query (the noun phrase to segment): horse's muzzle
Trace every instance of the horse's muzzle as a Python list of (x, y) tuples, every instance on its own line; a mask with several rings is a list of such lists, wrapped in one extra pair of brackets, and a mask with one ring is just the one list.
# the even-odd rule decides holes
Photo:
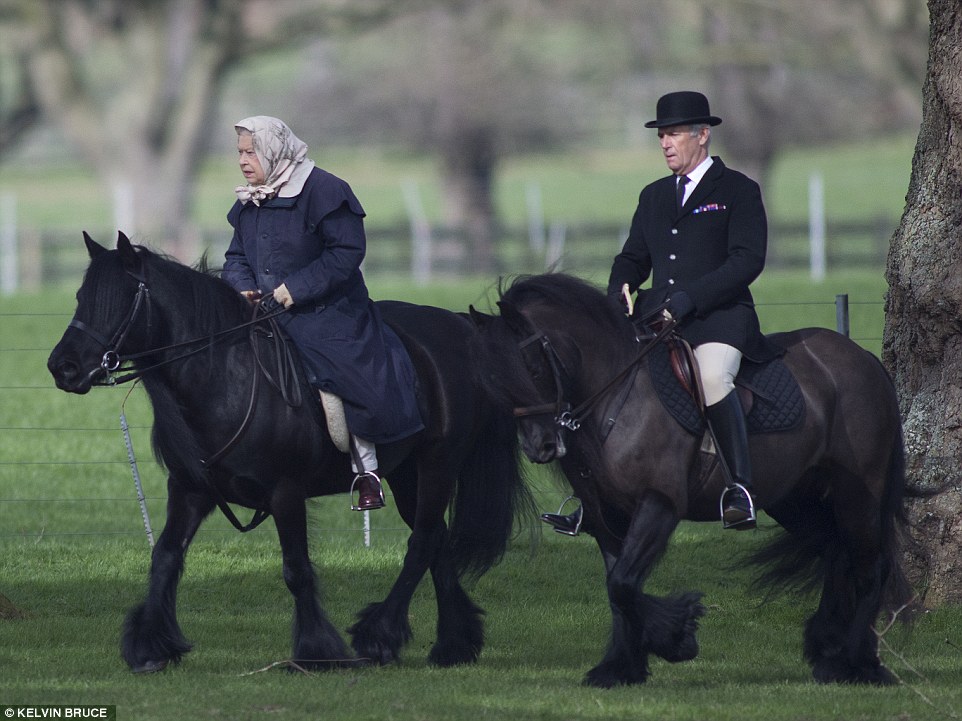
[(562, 428), (554, 427), (547, 429), (531, 424), (521, 423), (521, 443), (522, 449), (528, 459), (533, 463), (546, 464), (564, 457), (567, 451), (563, 436), (564, 432)]
[(99, 366), (90, 372), (85, 372), (79, 362), (55, 348), (48, 360), (47, 367), (53, 378), (57, 387), (61, 390), (82, 395), (90, 391), (94, 380), (102, 370)]

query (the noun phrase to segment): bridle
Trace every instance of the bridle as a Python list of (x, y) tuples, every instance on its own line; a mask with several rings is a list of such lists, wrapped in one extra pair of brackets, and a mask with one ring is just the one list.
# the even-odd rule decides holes
[(556, 393), (554, 402), (513, 408), (513, 416), (518, 419), (538, 415), (554, 414), (554, 422), (559, 428), (576, 431), (581, 428), (583, 415), (589, 410), (621, 382), (636, 372), (641, 361), (660, 343), (674, 331), (678, 321), (671, 319), (663, 320), (654, 334), (644, 336), (645, 344), (628, 364), (601, 388), (574, 407), (565, 398), (565, 376), (570, 376), (560, 355), (545, 332), (538, 329), (529, 318), (528, 323), (535, 329), (533, 334), (518, 343), (518, 347), (523, 353), (525, 348), (536, 343), (540, 346), (550, 368)]
[[(88, 373), (88, 377), (92, 382), (96, 382), (96, 376), (103, 372), (105, 379), (101, 384), (111, 385), (133, 379), (125, 377), (119, 381), (113, 378), (112, 374), (118, 370), (127, 358), (122, 357), (119, 352), (138, 317), (142, 308), (147, 308), (149, 317), (149, 289), (144, 278), (134, 276), (138, 283), (138, 289), (125, 319), (109, 340), (101, 333), (74, 317), (67, 325), (82, 332), (92, 338), (105, 349), (99, 366)], [(150, 322), (148, 317), (148, 330)]]
[[(100, 365), (91, 370), (87, 375), (94, 385), (119, 385), (137, 379), (154, 370), (210, 349), (219, 339), (244, 329), (258, 326), (264, 321), (271, 321), (288, 310), (281, 305), (270, 307), (263, 302), (255, 304), (251, 320), (211, 334), (135, 353), (121, 354), (122, 347), (141, 312), (146, 309), (148, 318), (147, 327), (149, 332), (151, 320), (150, 292), (146, 279), (143, 275), (127, 271), (139, 284), (130, 308), (124, 320), (109, 340), (101, 333), (75, 317), (67, 324), (95, 340), (104, 350)], [(125, 365), (140, 359), (183, 348), (189, 350), (142, 368), (131, 368)], [(113, 374), (122, 369), (129, 371), (118, 377)], [(265, 374), (269, 376), (258, 356), (258, 362)], [(96, 378), (103, 373), (103, 379)]]
[[(150, 328), (150, 291), (145, 277), (127, 270), (128, 274), (138, 281), (138, 288), (125, 319), (109, 340), (100, 332), (74, 317), (68, 325), (89, 336), (105, 349), (100, 365), (89, 372), (88, 377), (94, 385), (115, 385), (138, 379), (151, 370), (176, 362), (209, 349), (222, 337), (247, 328), (257, 368), (253, 371), (250, 398), (246, 414), (239, 427), (227, 443), (218, 451), (200, 462), (205, 469), (209, 469), (229, 452), (238, 442), (249, 426), (257, 400), (261, 372), (281, 394), (286, 403), (294, 408), (301, 403), (300, 389), (297, 384), (294, 355), (277, 325), (276, 317), (289, 310), (275, 302), (272, 306), (264, 301), (254, 304), (252, 320), (208, 335), (141, 352), (122, 355), (121, 350), (130, 332), (142, 311), (146, 308), (148, 333)], [(254, 529), (270, 516), (270, 512), (257, 508), (250, 523), (242, 524), (230, 507), (209, 473), (205, 473), (208, 489), (221, 511), (237, 530), (244, 532)], [(265, 321), (269, 322), (268, 336), (275, 338), (277, 378), (272, 377), (259, 353), (255, 333)], [(126, 364), (136, 360), (179, 348), (189, 348), (189, 350), (144, 368), (136, 368), (119, 377), (112, 375)], [(97, 378), (102, 372), (104, 377), (101, 381)]]
[(513, 411), (514, 418), (521, 418), (537, 415), (553, 414), (555, 423), (570, 430), (578, 430), (580, 426), (580, 421), (571, 415), (571, 404), (565, 401), (564, 377), (570, 375), (562, 359), (546, 334), (538, 329), (532, 335), (518, 343), (519, 350), (524, 354), (526, 348), (535, 343), (539, 345), (551, 371), (556, 393), (555, 401), (531, 406), (515, 407)]

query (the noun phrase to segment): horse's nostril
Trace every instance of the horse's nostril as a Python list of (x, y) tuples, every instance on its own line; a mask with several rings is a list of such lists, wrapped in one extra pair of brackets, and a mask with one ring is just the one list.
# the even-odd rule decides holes
[(64, 357), (52, 357), (48, 361), (48, 369), (55, 380), (67, 382), (74, 380), (80, 375), (80, 366), (74, 361)]

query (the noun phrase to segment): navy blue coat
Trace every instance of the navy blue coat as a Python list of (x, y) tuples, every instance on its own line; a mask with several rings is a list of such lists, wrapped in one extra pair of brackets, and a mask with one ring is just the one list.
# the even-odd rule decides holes
[(314, 167), (298, 197), (263, 200), (260, 205), (236, 202), (226, 217), (235, 230), (225, 260), (223, 276), (237, 291), (258, 290), (267, 295), (285, 283), (295, 303), (291, 310), (278, 318), (303, 357), (311, 385), (342, 397), (350, 432), (375, 444), (403, 439), (423, 428), (415, 396), (415, 373), (408, 354), (395, 333), (385, 324), (369, 296), (360, 268), (366, 249), (362, 207), (348, 184), (330, 173)]
[(675, 291), (686, 291), (694, 303), (695, 312), (679, 325), (679, 333), (694, 346), (708, 342), (720, 342), (736, 347), (750, 360), (763, 361), (782, 353), (762, 335), (749, 286), (764, 268), (767, 245), (767, 219), (758, 184), (743, 174), (726, 167), (719, 157), (713, 157), (713, 162), (680, 211), (676, 210), (674, 174), (656, 181), (642, 190), (623, 250), (614, 259), (608, 285), (609, 294), (619, 293), (626, 282), (633, 293), (651, 276), (651, 290), (641, 292), (636, 314), (643, 315), (654, 310)]

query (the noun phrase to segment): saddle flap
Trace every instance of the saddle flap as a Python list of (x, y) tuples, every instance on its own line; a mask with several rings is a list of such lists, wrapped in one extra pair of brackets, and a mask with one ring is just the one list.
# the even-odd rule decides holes
[[(791, 430), (801, 423), (805, 412), (804, 400), (796, 379), (782, 359), (778, 358), (761, 364), (744, 359), (735, 383), (737, 392), (746, 416), (749, 434)], [(702, 411), (704, 402), (699, 383), (692, 380), (698, 378), (696, 362), (690, 346), (682, 341), (670, 347), (666, 343), (649, 355), (649, 370), (656, 393), (666, 409), (692, 435), (702, 435), (705, 429)]]

